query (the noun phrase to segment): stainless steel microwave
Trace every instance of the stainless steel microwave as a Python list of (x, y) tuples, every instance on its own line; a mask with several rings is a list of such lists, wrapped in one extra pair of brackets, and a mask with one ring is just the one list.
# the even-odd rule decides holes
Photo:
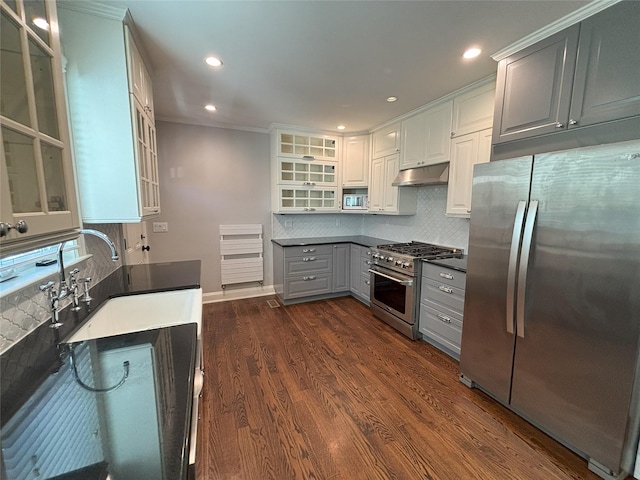
[(343, 199), (342, 208), (345, 210), (368, 210), (368, 195), (362, 194), (344, 194)]

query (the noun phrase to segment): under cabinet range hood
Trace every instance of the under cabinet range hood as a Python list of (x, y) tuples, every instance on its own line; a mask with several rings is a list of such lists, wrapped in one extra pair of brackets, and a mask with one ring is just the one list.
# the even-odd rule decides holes
[(412, 168), (400, 171), (392, 183), (393, 186), (412, 186), (435, 185), (447, 184), (449, 175), (449, 163), (442, 163), (444, 164), (431, 165), (422, 167)]

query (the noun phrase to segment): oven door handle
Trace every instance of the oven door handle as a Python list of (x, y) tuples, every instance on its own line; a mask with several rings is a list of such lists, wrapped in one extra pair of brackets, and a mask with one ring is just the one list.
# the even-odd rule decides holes
[(372, 269), (367, 270), (373, 274), (378, 275), (391, 280), (402, 285), (408, 286), (412, 286), (413, 284), (413, 279), (407, 280), (403, 280), (393, 276), (388, 275)]

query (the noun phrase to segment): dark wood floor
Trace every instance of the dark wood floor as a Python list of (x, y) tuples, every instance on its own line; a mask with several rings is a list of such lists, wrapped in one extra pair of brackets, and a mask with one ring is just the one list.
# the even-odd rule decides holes
[(292, 479), (594, 479), (600, 478), (588, 471), (586, 462), (479, 391), (469, 389), (458, 381), (458, 363), (425, 342), (409, 340), (372, 316), (367, 307), (349, 297), (270, 309), (267, 301), (273, 296), (204, 305), (203, 331), (205, 354), (205, 378), (199, 435), (197, 470), (199, 480)]

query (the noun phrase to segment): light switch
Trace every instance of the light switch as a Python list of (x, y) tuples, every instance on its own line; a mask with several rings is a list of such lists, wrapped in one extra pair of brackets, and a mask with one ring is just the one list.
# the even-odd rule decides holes
[(153, 222), (152, 228), (154, 233), (163, 233), (168, 232), (168, 222)]

